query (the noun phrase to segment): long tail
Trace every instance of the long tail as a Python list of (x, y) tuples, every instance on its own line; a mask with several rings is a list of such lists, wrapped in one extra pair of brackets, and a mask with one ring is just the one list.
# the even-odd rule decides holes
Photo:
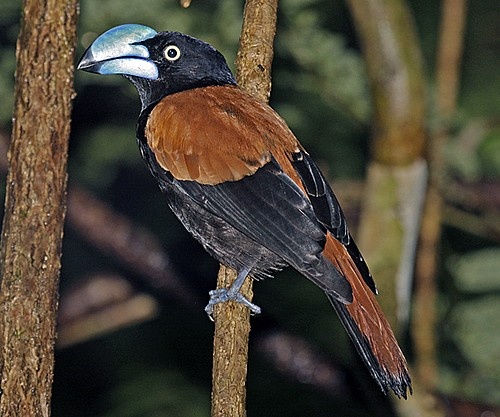
[(328, 234), (323, 255), (344, 275), (351, 285), (353, 293), (353, 302), (345, 305), (327, 293), (328, 298), (338, 315), (361, 357), (367, 366), (371, 374), (385, 393), (391, 388), (398, 397), (407, 398), (407, 390), (412, 391), (410, 378), (405, 357), (401, 351), (392, 330), (376, 300), (374, 294), (367, 285), (352, 256), (343, 244)]

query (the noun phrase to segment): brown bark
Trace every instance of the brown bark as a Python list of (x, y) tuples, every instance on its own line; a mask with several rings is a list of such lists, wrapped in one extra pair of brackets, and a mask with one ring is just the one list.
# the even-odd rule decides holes
[[(250, 316), (248, 308), (231, 302), (215, 305), (214, 317), (215, 323), (212, 381), (212, 417), (241, 417), (246, 416), (246, 382), (248, 355), (248, 343), (250, 328)], [(277, 5), (277, 0), (246, 0), (240, 43), (236, 64), (237, 68), (237, 79), (240, 86), (262, 101), (268, 102), (271, 86), (271, 66), (273, 54), (273, 41), (276, 27)], [(217, 288), (229, 287), (236, 278), (236, 272), (221, 266), (218, 276)], [(241, 291), (246, 298), (252, 299), (251, 280), (247, 279)]]
[(374, 160), (385, 165), (406, 165), (411, 163), (422, 155), (425, 142), (424, 126), (425, 108), (425, 96), (420, 48), (410, 11), (403, 0), (350, 0), (348, 1), (361, 42), (369, 77), (375, 111), (372, 150)]
[[(412, 323), (412, 333), (414, 337), (415, 353), (415, 368), (424, 387), (430, 391), (435, 391), (438, 379), (436, 370), (437, 366), (435, 327), (437, 312), (435, 303), (437, 299), (437, 288), (436, 277), (438, 268), (439, 250), (444, 203), (443, 192), (445, 186), (445, 174), (444, 147), (448, 134), (447, 127), (441, 127), (431, 135), (428, 153), (431, 170), (431, 183), (427, 193), (421, 234), (420, 251), (417, 260), (415, 293), (414, 300), (414, 311)], [(436, 73), (437, 93), (437, 110), (438, 116), (445, 120), (449, 119), (455, 111), (459, 80), (466, 12), (466, 0), (443, 0), (442, 5), (442, 11)]]
[[(425, 88), (419, 44), (409, 9), (403, 0), (348, 0), (361, 42), (370, 82), (374, 107), (374, 129), (371, 143), (372, 157), (368, 170), (366, 197), (360, 221), (360, 247), (369, 263), (380, 290), (380, 302), (391, 323), (397, 331), (401, 322), (406, 323), (408, 319), (411, 287), (419, 232), (419, 221), (425, 196), (427, 179), (427, 165), (424, 159), (424, 147), (426, 143), (425, 124)], [(397, 402), (398, 413), (408, 416), (426, 414), (429, 409), (424, 403), (420, 383), (413, 375), (414, 396), (406, 402)]]
[(436, 319), (437, 313), (436, 309), (437, 293), (436, 281), (438, 250), (441, 228), (442, 199), (436, 187), (430, 186), (427, 193), (421, 230), (421, 238), (419, 244), (419, 253), (416, 266), (416, 277), (414, 297), (414, 303), (411, 330), (416, 353), (415, 358), (415, 369), (418, 374), (418, 381), (429, 390), (435, 390), (437, 381), (437, 370), (438, 366), (436, 352)]
[(437, 63), (436, 79), (437, 95), (437, 107), (441, 117), (448, 117), (455, 112), (457, 98), (459, 86), (464, 33), (466, 18), (467, 4), (466, 0), (444, 0), (442, 3), (442, 12)]
[(374, 127), (371, 145), (373, 159), (369, 166), (365, 202), (360, 223), (360, 246), (368, 261), (381, 290), (380, 302), (392, 325), (397, 326), (398, 317), (404, 319), (408, 312), (408, 305), (398, 305), (398, 286), (405, 288), (404, 295), (407, 303), (415, 255), (415, 247), (418, 236), (418, 223), (425, 190), (426, 170), (423, 155), (425, 140), (425, 88), (419, 44), (410, 13), (403, 0), (348, 0), (361, 42), (371, 87), (374, 107)]
[[(241, 417), (246, 416), (246, 383), (248, 356), (248, 344), (250, 328), (250, 311), (245, 305), (232, 302), (215, 305), (214, 316), (215, 325), (214, 338), (212, 382), (212, 417)], [(236, 272), (221, 265), (218, 276), (217, 283), (218, 288), (229, 287), (236, 278)], [(252, 299), (252, 281), (248, 278), (241, 289), (241, 293), (250, 300)]]
[(273, 44), (276, 28), (278, 0), (247, 0), (245, 6), (242, 30), (240, 38), (240, 45), (236, 60), (238, 85), (263, 102), (268, 102), (271, 90), (271, 69), (273, 57)]
[(76, 21), (79, 3), (75, 0), (42, 2), (26, 0), (24, 4), (24, 16), (17, 44), (17, 64), (13, 131), (10, 152), (0, 258), (2, 279), (0, 321), (1, 353), (0, 359), (1, 377), (0, 416), (49, 416), (53, 373), (53, 356), (62, 234), (65, 210), (67, 150), (70, 127), (71, 102), (73, 97), (73, 61), (76, 42)]

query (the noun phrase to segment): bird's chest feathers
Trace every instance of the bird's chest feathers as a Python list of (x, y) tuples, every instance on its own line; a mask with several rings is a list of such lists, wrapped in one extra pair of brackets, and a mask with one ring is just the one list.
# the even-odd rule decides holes
[(176, 179), (196, 181), (203, 184), (215, 185), (228, 181), (236, 181), (253, 174), (261, 167), (271, 160), (271, 156), (282, 153), (292, 153), (298, 146), (295, 138), (286, 125), (269, 107), (253, 99), (236, 87), (219, 87), (193, 89), (167, 96), (152, 109), (146, 124), (144, 133), (148, 144), (161, 167), (169, 171)]

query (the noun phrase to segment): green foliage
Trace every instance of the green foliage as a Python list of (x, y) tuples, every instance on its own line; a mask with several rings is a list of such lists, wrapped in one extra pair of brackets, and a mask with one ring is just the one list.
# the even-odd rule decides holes
[(499, 328), (500, 302), (498, 272), (500, 268), (500, 247), (490, 247), (461, 255), (452, 256), (447, 263), (457, 288), (463, 295), (453, 303), (447, 322), (449, 337), (458, 355), (454, 357), (447, 357), (441, 373), (441, 389), (446, 393), (476, 402), (488, 404), (500, 404), (500, 393), (497, 388), (500, 384), (500, 335)]
[(497, 118), (500, 107), (500, 77), (498, 69), (499, 65), (498, 40), (498, 2), (494, 0), (483, 0), (479, 2), (471, 2), (468, 6), (468, 15), (465, 40), (465, 50), (462, 71), (462, 76), (460, 104), (462, 109), (470, 117), (480, 117)]
[(445, 367), (442, 371), (442, 381), (441, 388), (445, 393), (475, 402), (489, 404), (500, 404), (500, 392), (498, 388), (500, 384), (500, 337), (498, 321), (499, 315), (500, 295), (489, 295), (479, 299), (459, 303), (452, 311), (450, 321), (453, 340), (461, 355), (461, 360), (453, 366)]
[(488, 122), (483, 119), (472, 119), (459, 128), (457, 133), (446, 145), (445, 152), (447, 159), (447, 164), (450, 172), (465, 182), (472, 182), (484, 179), (494, 180), (500, 178), (500, 128), (490, 126)]
[[(281, 15), (275, 45), (275, 59), (273, 69), (273, 90), (270, 102), (286, 120), (296, 135), (316, 159), (321, 162), (326, 173), (330, 173), (336, 177), (356, 177), (362, 174), (366, 160), (366, 149), (369, 121), (372, 112), (364, 64), (359, 51), (347, 46), (346, 36), (331, 29), (332, 24), (337, 23), (334, 18), (330, 20), (321, 12), (328, 5), (318, 0), (286, 0), (280, 3)], [(334, 14), (340, 6), (335, 4)]]
[(500, 291), (500, 280), (498, 279), (500, 268), (500, 248), (493, 247), (450, 257), (447, 263), (450, 271), (454, 277), (454, 282), (459, 290), (468, 293), (484, 293), (496, 291)]
[(111, 185), (116, 178), (120, 166), (127, 164), (137, 164), (142, 162), (137, 157), (137, 146), (133, 138), (135, 123), (130, 123), (118, 126), (106, 125), (99, 126), (91, 130), (85, 139), (85, 146), (80, 147), (74, 154), (72, 164), (78, 165), (78, 170), (75, 171), (75, 178), (93, 188), (104, 188)]
[(485, 136), (484, 140), (481, 143), (478, 150), (478, 155), (482, 168), (483, 177), (490, 179), (500, 179), (500, 128), (496, 127), (488, 132)]
[(333, 33), (322, 25), (322, 16), (318, 12), (320, 8), (311, 8), (312, 4), (318, 6), (320, 2), (288, 1), (282, 3), (285, 20), (284, 26), (277, 39), (277, 51), (286, 58), (292, 59), (298, 68), (294, 68), (293, 73), (294, 82), (288, 86), (303, 92), (314, 92), (337, 111), (344, 112), (351, 116), (358, 123), (367, 124), (371, 115), (371, 111), (367, 79), (362, 58), (359, 53), (346, 47), (346, 38), (342, 34)]

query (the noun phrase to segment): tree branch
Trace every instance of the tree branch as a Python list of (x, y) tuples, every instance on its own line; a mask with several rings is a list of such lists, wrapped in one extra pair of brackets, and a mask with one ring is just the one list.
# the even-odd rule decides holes
[[(415, 362), (419, 380), (430, 390), (435, 390), (437, 383), (437, 356), (435, 334), (437, 315), (436, 303), (437, 299), (437, 287), (436, 278), (438, 266), (439, 246), (445, 201), (443, 197), (445, 187), (444, 183), (446, 169), (444, 155), (444, 147), (448, 132), (447, 128), (441, 127), (430, 136), (429, 153), (429, 159), (431, 171), (431, 180), (426, 199), (426, 203), (423, 214), (420, 248), (416, 266), (416, 281), (414, 299), (414, 313), (411, 327), (415, 346)], [(436, 73), (437, 83), (437, 114), (444, 120), (448, 119), (454, 113), (456, 106), (457, 89), (459, 85), (460, 63), (460, 58), (462, 54), (463, 34), (466, 12), (466, 0), (445, 0), (442, 4), (442, 11)]]
[(150, 232), (134, 223), (124, 216), (116, 212), (103, 202), (99, 200), (77, 186), (70, 186), (68, 194), (68, 224), (93, 245), (105, 253), (109, 254), (140, 275), (151, 287), (169, 292), (185, 305), (202, 304), (197, 295), (192, 292), (184, 283), (171, 264), (170, 259), (157, 240)]
[(422, 203), (425, 196), (427, 168), (423, 159), (425, 139), (425, 88), (421, 55), (417, 37), (409, 9), (403, 0), (350, 0), (348, 1), (361, 42), (371, 88), (374, 107), (374, 124), (371, 142), (372, 158), (368, 168), (366, 193), (359, 228), (359, 245), (368, 262), (381, 290), (380, 302), (392, 325), (397, 331), (398, 321), (406, 322), (408, 314), (409, 298)]
[[(425, 156), (426, 135), (425, 128), (425, 85), (421, 55), (418, 39), (411, 14), (405, 0), (348, 0), (360, 38), (367, 67), (374, 105), (374, 126), (371, 146), (373, 160), (369, 163), (366, 198), (360, 223), (359, 244), (379, 285), (381, 305), (395, 329), (408, 322), (413, 273), (420, 230), (420, 222), (427, 189), (427, 175), (428, 165)], [(418, 378), (412, 377), (415, 395), (406, 402), (397, 402), (396, 407), (401, 415), (409, 416), (418, 414), (433, 415), (434, 407), (423, 402)]]
[[(246, 382), (248, 355), (248, 343), (250, 327), (250, 316), (248, 308), (232, 302), (215, 305), (214, 318), (215, 322), (212, 381), (212, 417), (241, 417), (246, 416)], [(271, 66), (273, 54), (273, 41), (276, 27), (277, 5), (277, 0), (246, 0), (240, 43), (236, 64), (237, 68), (237, 77), (239, 85), (259, 99), (268, 102), (271, 86)], [(236, 278), (236, 272), (221, 266), (218, 276), (217, 288), (229, 287)], [(248, 279), (240, 292), (251, 301), (252, 295), (251, 287), (253, 283)]]

